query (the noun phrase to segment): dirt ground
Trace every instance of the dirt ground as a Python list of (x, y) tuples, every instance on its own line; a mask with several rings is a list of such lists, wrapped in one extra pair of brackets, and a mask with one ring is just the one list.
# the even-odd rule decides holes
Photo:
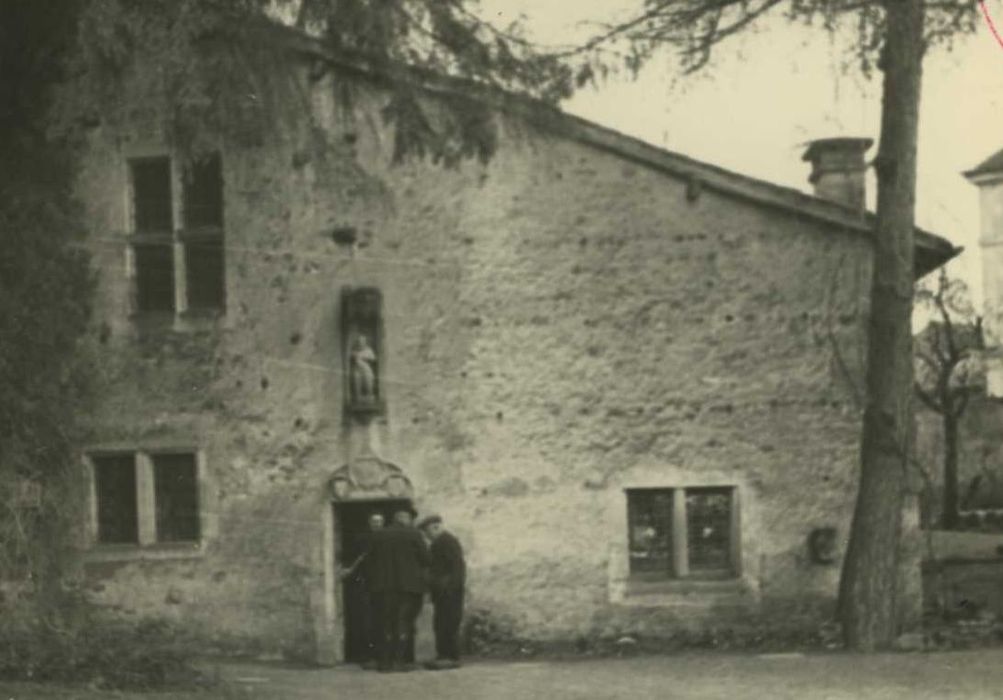
[(852, 700), (887, 699), (1003, 698), (1003, 650), (983, 650), (951, 653), (858, 655), (845, 654), (779, 655), (683, 654), (670, 656), (561, 662), (538, 661), (517, 663), (473, 662), (456, 671), (379, 674), (348, 666), (326, 669), (300, 669), (264, 664), (223, 664), (217, 668), (227, 687), (206, 693), (124, 694), (20, 684), (0, 684), (0, 700), (94, 700), (101, 698), (176, 700), (236, 699), (286, 700), (341, 699), (392, 700), (433, 698), (439, 700), (538, 698), (546, 700), (680, 698), (690, 699), (743, 698)]

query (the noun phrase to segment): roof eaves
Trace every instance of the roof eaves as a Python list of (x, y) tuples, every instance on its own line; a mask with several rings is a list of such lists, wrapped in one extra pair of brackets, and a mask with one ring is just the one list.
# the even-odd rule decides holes
[(1003, 148), (983, 161), (974, 168), (962, 173), (966, 178), (974, 180), (980, 176), (999, 174), (1003, 174)]
[[(698, 180), (701, 185), (720, 192), (809, 217), (845, 230), (872, 235), (874, 230), (874, 215), (849, 208), (794, 189), (738, 173), (661, 148), (644, 141), (563, 111), (544, 102), (496, 88), (411, 67), (410, 72), (423, 89), (431, 93), (483, 101), (496, 108), (523, 118), (536, 126), (680, 178)], [(265, 30), (291, 50), (323, 60), (364, 76), (381, 81), (387, 79), (362, 56), (336, 52), (316, 38), (292, 27), (271, 23)], [(916, 227), (916, 279), (947, 262), (962, 251), (947, 240)]]

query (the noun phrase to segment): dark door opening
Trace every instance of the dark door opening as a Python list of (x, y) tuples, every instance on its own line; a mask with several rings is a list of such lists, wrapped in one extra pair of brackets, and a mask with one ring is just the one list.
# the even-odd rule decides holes
[[(335, 504), (335, 560), (340, 570), (349, 568), (365, 552), (369, 530), (368, 519), (371, 514), (378, 513), (383, 515), (385, 523), (390, 524), (394, 513), (399, 507), (410, 505), (409, 499), (387, 499), (380, 500)], [(345, 660), (349, 662), (360, 662), (368, 659), (372, 623), (365, 581), (359, 566), (354, 573), (341, 581), (341, 595), (344, 629), (344, 648)]]

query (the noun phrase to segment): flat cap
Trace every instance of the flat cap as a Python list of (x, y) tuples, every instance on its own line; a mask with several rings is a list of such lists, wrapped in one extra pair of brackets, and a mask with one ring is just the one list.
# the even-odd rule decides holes
[(410, 514), (413, 518), (419, 516), (417, 511), (411, 503), (407, 503), (396, 506), (393, 510), (394, 513), (402, 512), (406, 512)]
[(430, 525), (442, 522), (442, 518), (437, 514), (430, 514), (421, 519), (417, 524), (417, 528), (421, 529), (429, 525)]

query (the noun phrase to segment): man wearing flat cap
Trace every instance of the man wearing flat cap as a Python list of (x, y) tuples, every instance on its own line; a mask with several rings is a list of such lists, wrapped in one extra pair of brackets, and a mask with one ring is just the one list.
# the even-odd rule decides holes
[(412, 670), (415, 626), (425, 590), (425, 572), (429, 564), (429, 555), (424, 539), (411, 523), (416, 514), (411, 506), (403, 506), (395, 512), (391, 524), (374, 534), (370, 554), (371, 589), (382, 633), (378, 671)]
[(418, 525), (430, 542), (430, 588), (434, 611), (433, 619), (437, 658), (428, 664), (428, 668), (435, 670), (459, 667), (459, 632), (462, 618), (465, 586), (465, 564), (462, 548), (457, 538), (444, 529), (441, 516), (429, 515), (421, 520)]

